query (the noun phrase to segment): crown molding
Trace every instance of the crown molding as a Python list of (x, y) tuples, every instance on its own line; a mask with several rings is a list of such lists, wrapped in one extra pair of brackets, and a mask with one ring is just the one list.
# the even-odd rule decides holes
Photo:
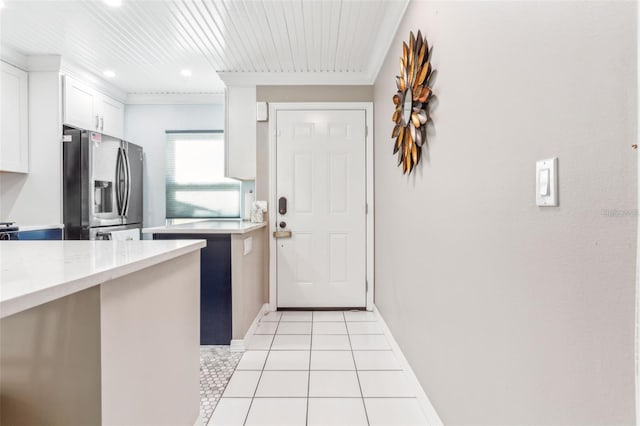
[(62, 74), (67, 75), (83, 82), (98, 91), (124, 103), (127, 97), (127, 93), (121, 89), (94, 74), (66, 59), (62, 58), (60, 70)]
[(8, 46), (4, 45), (0, 45), (0, 60), (23, 70), (24, 71), (28, 71), (27, 56)]
[(61, 69), (62, 59), (60, 55), (34, 55), (30, 56), (27, 56), (27, 67), (29, 72), (59, 72)]
[(212, 93), (130, 93), (126, 95), (126, 105), (204, 105), (219, 104), (224, 105), (225, 101), (225, 96), (224, 92), (216, 92)]
[(219, 76), (226, 86), (246, 86), (269, 85), (368, 85), (372, 84), (371, 75), (361, 72), (342, 73), (334, 72), (218, 72)]

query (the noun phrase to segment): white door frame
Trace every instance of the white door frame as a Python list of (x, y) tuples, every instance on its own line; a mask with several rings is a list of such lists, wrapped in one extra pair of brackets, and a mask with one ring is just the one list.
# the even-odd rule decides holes
[(277, 269), (276, 254), (277, 250), (276, 239), (272, 236), (276, 228), (276, 166), (277, 112), (287, 110), (295, 111), (306, 110), (364, 110), (366, 127), (365, 137), (366, 141), (366, 197), (368, 209), (366, 219), (366, 280), (367, 284), (366, 295), (366, 309), (369, 311), (373, 310), (374, 294), (374, 208), (373, 145), (373, 102), (368, 102), (312, 102), (308, 103), (269, 103), (269, 198), (269, 258), (269, 310), (277, 310), (277, 279), (276, 275)]
[[(640, 425), (640, 215), (636, 214), (637, 229), (636, 260), (635, 304), (634, 363), (635, 399), (635, 421), (636, 425)], [(640, 212), (640, 149), (637, 149), (636, 155), (637, 155), (638, 172), (637, 179), (637, 195), (638, 193), (637, 204), (638, 212)], [(637, 44), (636, 57), (637, 68), (640, 69), (640, 27), (638, 27), (636, 37)], [(636, 144), (640, 144), (640, 124), (636, 129)], [(640, 105), (640, 85), (638, 85), (636, 95), (637, 105)], [(636, 20), (640, 23), (640, 6), (636, 6)], [(640, 109), (636, 114), (638, 123), (640, 123)]]

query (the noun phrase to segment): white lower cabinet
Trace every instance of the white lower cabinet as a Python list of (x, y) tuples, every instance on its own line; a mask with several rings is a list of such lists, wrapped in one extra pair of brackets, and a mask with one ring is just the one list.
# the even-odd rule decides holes
[(117, 101), (68, 76), (64, 76), (63, 117), (64, 124), (83, 129), (92, 130), (118, 138), (123, 138), (124, 122), (124, 105)]
[(0, 71), (0, 96), (1, 100), (0, 111), (0, 171), (11, 172), (27, 173), (29, 164), (28, 115), (28, 76), (26, 72), (4, 62), (0, 62), (1, 66)]

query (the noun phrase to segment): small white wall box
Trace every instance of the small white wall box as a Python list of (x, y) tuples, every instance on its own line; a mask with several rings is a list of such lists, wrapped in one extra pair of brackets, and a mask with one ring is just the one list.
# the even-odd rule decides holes
[(557, 177), (558, 161), (557, 157), (536, 162), (536, 206), (558, 206), (558, 181)]
[(268, 103), (266, 102), (257, 102), (256, 105), (256, 121), (260, 122), (263, 121), (268, 121)]
[(252, 237), (249, 237), (243, 240), (243, 255), (247, 255), (251, 253), (253, 244)]

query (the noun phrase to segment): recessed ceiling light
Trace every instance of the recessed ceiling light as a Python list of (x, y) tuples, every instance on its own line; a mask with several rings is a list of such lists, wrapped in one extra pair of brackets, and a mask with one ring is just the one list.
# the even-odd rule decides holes
[(0, 9), (4, 8), (5, 6), (5, 5), (4, 1), (0, 0)]
[(189, 77), (192, 76), (192, 71), (188, 69), (182, 69), (180, 72), (181, 75), (185, 77)]
[(104, 2), (108, 5), (112, 7), (120, 7), (122, 4), (122, 0), (104, 0)]
[(116, 74), (114, 71), (110, 70), (105, 70), (103, 73), (104, 76), (108, 78), (113, 78), (117, 75)]

